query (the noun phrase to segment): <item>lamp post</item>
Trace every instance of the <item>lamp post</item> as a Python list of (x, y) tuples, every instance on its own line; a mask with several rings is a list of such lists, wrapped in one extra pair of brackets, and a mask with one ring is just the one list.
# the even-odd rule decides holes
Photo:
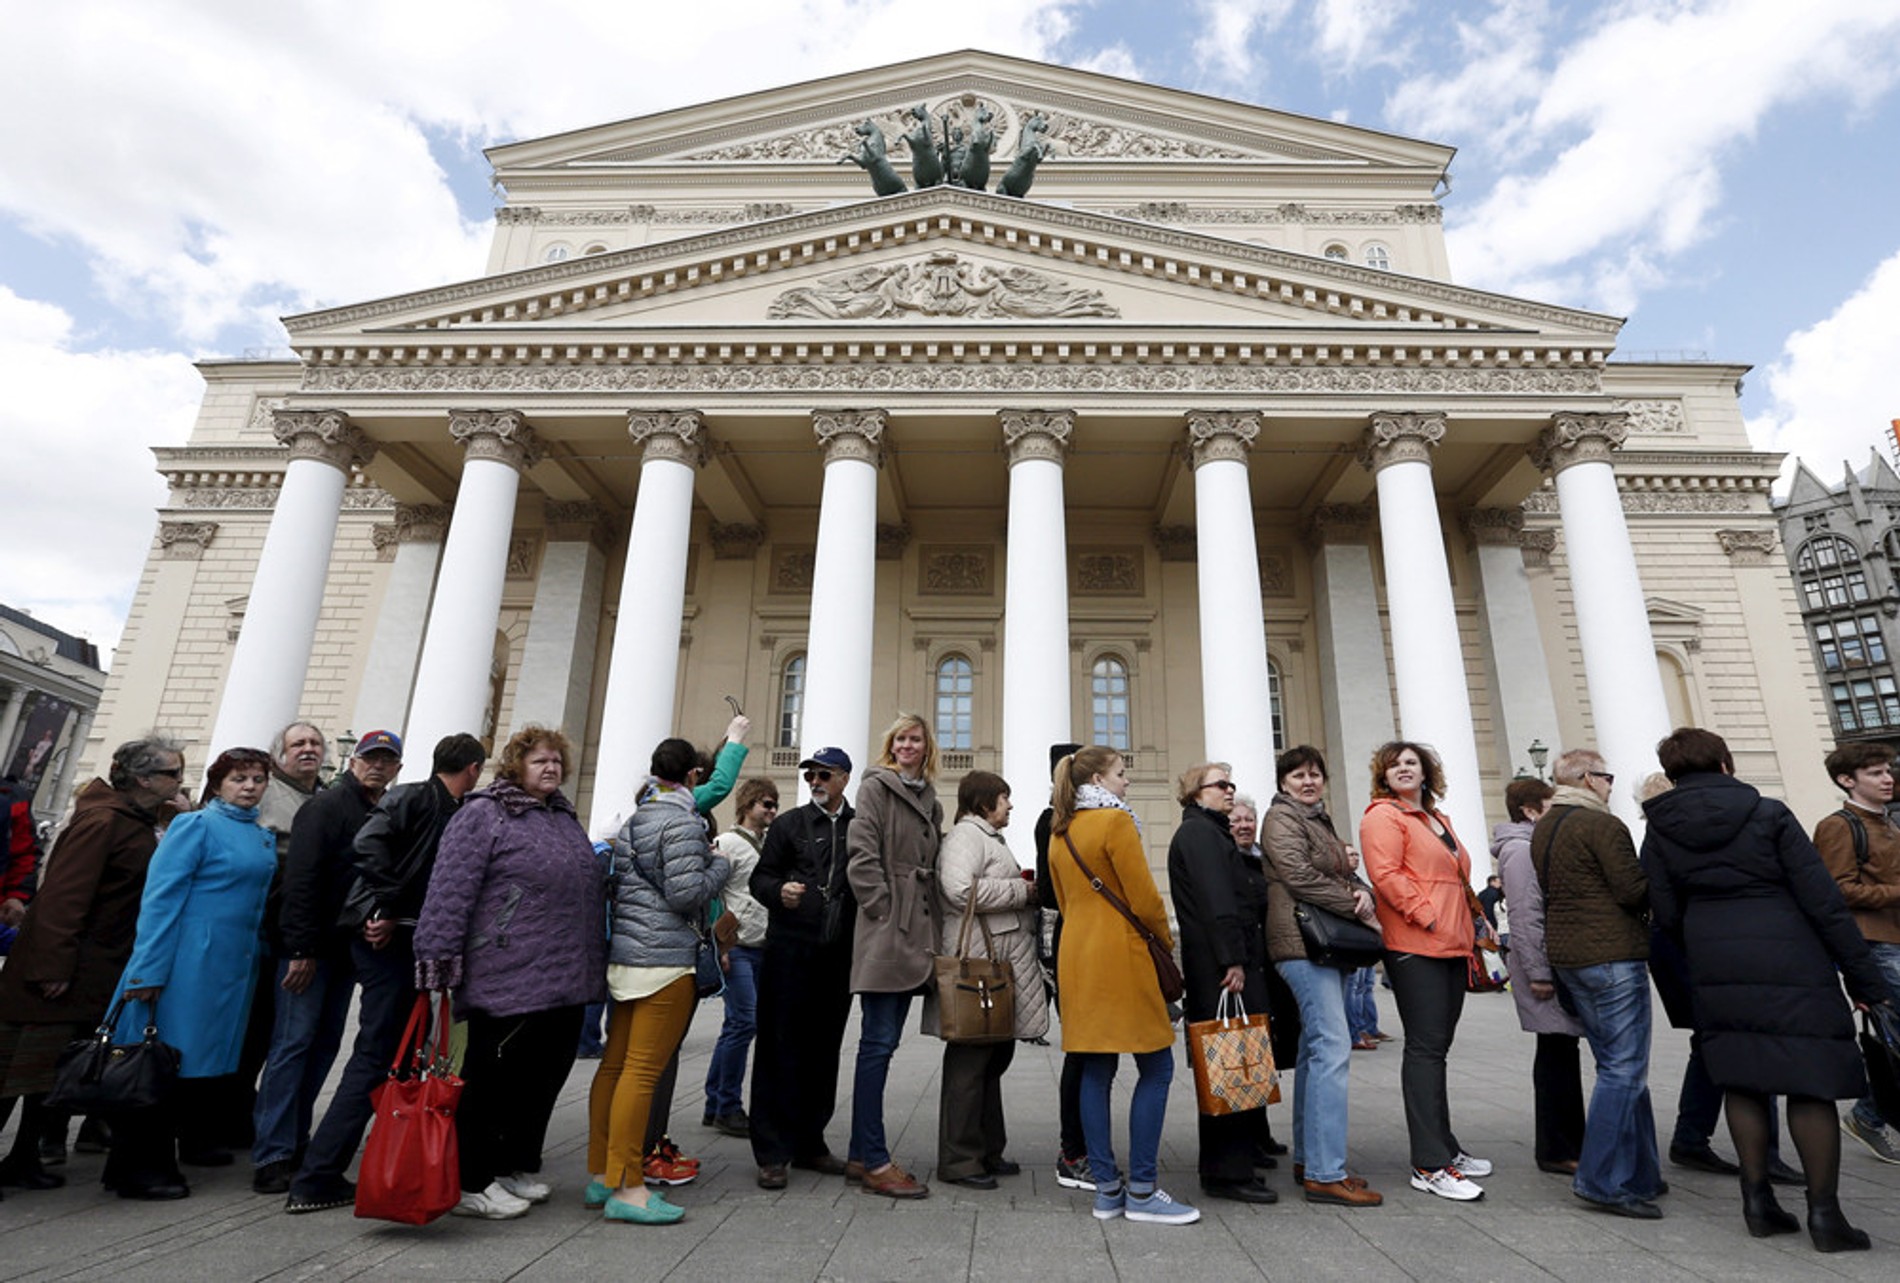
[[(1541, 781), (1546, 781), (1545, 768), (1551, 750), (1538, 738), (1534, 738), (1527, 750), (1535, 769), (1535, 778)], [(1520, 769), (1517, 778), (1529, 778), (1531, 774)]]
[(350, 759), (358, 739), (351, 730), (347, 729), (335, 737), (336, 751), (336, 763), (328, 768), (322, 777), (326, 788)]

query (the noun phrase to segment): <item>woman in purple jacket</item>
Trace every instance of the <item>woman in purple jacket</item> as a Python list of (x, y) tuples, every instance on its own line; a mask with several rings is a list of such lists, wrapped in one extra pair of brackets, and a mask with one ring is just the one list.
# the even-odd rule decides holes
[(605, 998), (604, 875), (591, 842), (560, 787), (571, 762), (571, 744), (561, 732), (532, 725), (514, 734), (502, 751), (492, 785), (468, 794), (444, 833), (414, 938), (418, 989), (451, 989), (469, 1035), (462, 1070), (464, 1087), (457, 1118), (463, 1196), (454, 1213), (491, 1219), (513, 1219), (550, 1196), (550, 1187), (536, 1178), (549, 1118), (575, 1059), (584, 1006)]

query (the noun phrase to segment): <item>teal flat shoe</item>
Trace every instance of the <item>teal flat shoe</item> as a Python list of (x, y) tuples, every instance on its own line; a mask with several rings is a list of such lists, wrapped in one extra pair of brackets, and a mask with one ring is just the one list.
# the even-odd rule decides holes
[(599, 1209), (605, 1205), (614, 1190), (601, 1181), (590, 1179), (584, 1190), (583, 1196), (584, 1206), (589, 1209)]
[(604, 1218), (611, 1221), (621, 1221), (637, 1224), (660, 1225), (676, 1223), (684, 1218), (684, 1209), (650, 1196), (648, 1205), (644, 1207), (610, 1198), (604, 1205)]

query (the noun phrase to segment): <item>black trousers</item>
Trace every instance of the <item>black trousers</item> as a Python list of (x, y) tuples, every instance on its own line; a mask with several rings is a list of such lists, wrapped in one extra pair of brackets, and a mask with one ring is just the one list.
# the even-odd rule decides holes
[(850, 978), (851, 948), (849, 940), (828, 945), (775, 939), (768, 934), (759, 969), (750, 1136), (755, 1161), (762, 1166), (808, 1161), (830, 1153), (824, 1132), (836, 1110), (837, 1080), (843, 1039), (851, 1005)]
[(1443, 958), (1403, 953), (1386, 954), (1386, 968), (1402, 1024), (1404, 1036), (1401, 1083), (1413, 1167), (1431, 1171), (1449, 1165), (1461, 1150), (1450, 1125), (1446, 1063), (1464, 1001), (1467, 968), (1463, 958)]
[(538, 1172), (552, 1110), (576, 1059), (584, 1005), (574, 1005), (511, 1016), (493, 1016), (473, 1011), (466, 1021), (468, 1038), (461, 1074), (464, 1086), (457, 1117), (462, 1189), (478, 1193), (503, 1174)]
[(1575, 1162), (1580, 1156), (1585, 1124), (1585, 1109), (1580, 1070), (1580, 1039), (1567, 1034), (1537, 1033), (1533, 1067), (1535, 1160), (1541, 1163)]
[(1072, 1159), (1085, 1156), (1087, 1147), (1082, 1125), (1079, 1098), (1084, 1060), (1079, 1053), (1065, 1053), (1059, 1077), (1059, 1110), (1060, 1150), (1062, 1155)]
[(954, 1180), (982, 1174), (1004, 1159), (1007, 1140), (1006, 1122), (1001, 1099), (1001, 1080), (1016, 1055), (1015, 1041), (981, 1044), (945, 1043), (940, 1083), (939, 1152), (936, 1169), (939, 1179)]
[(220, 1117), (229, 1088), (229, 1075), (212, 1078), (181, 1078), (174, 1081), (165, 1098), (150, 1108), (111, 1113), (112, 1141), (101, 1179), (109, 1189), (128, 1184), (185, 1184), (178, 1165), (178, 1140), (203, 1135), (211, 1120)]

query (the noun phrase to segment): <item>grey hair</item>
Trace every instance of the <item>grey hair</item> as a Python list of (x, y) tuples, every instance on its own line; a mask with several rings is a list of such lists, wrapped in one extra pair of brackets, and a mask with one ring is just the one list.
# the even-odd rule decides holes
[(307, 728), (316, 732), (323, 745), (323, 755), (320, 765), (328, 762), (330, 749), (329, 740), (321, 728), (306, 720), (298, 720), (288, 724), (273, 737), (269, 746), (269, 753), (273, 762), (281, 763), (286, 750), (286, 741), (291, 732), (300, 728)]
[(1251, 794), (1236, 792), (1233, 805), (1237, 808), (1244, 806), (1258, 815), (1259, 808), (1255, 799)]
[(1605, 760), (1593, 749), (1579, 748), (1566, 751), (1557, 758), (1552, 770), (1553, 781), (1559, 784), (1580, 787), (1587, 786), (1587, 777), (1592, 771), (1600, 772), (1605, 765)]
[(121, 744), (113, 753), (107, 780), (114, 789), (122, 791), (130, 789), (138, 778), (168, 769), (170, 759), (177, 757), (182, 764), (184, 744), (180, 741), (154, 732), (144, 737)]

